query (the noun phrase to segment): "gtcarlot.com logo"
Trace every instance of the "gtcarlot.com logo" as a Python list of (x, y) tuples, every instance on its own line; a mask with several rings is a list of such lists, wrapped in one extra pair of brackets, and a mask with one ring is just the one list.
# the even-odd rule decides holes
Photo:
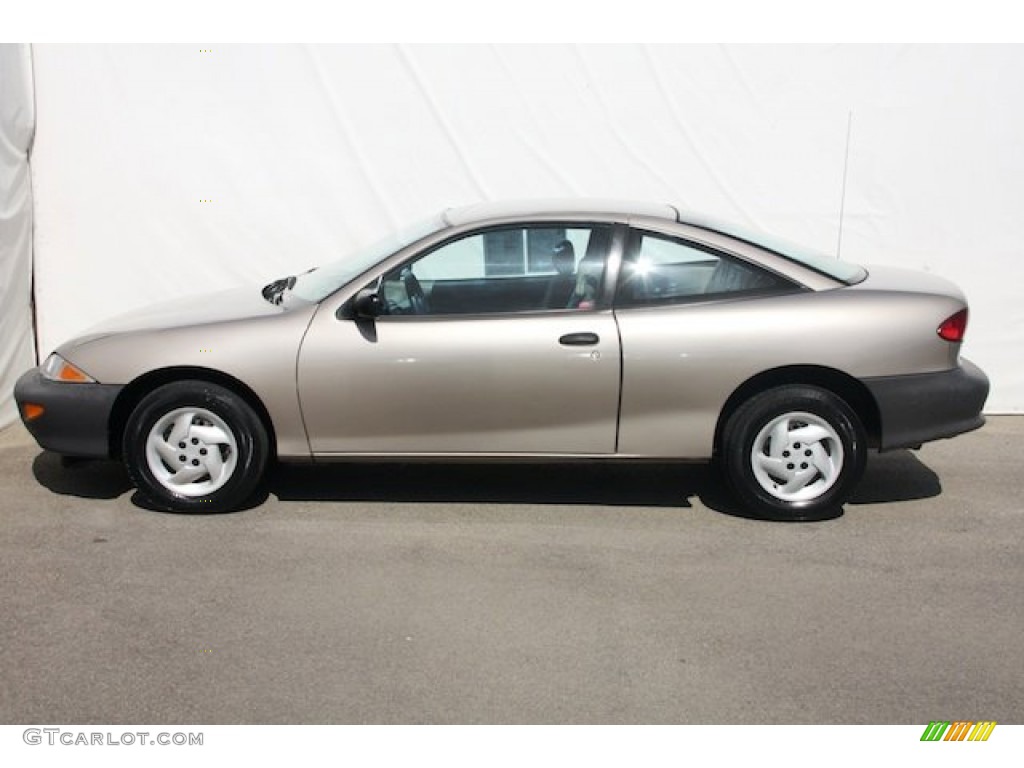
[(29, 745), (102, 746), (203, 746), (203, 733), (165, 732), (152, 733), (147, 731), (127, 731), (119, 733), (105, 732), (66, 731), (59, 728), (28, 728), (23, 733), (23, 741)]
[(997, 723), (993, 721), (935, 721), (931, 721), (926, 728), (920, 740), (925, 741), (987, 741)]

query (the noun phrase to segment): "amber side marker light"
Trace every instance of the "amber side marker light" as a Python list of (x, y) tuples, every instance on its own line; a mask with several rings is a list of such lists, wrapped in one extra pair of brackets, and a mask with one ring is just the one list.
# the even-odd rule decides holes
[(89, 382), (90, 378), (81, 371), (70, 364), (65, 362), (59, 371), (58, 376), (59, 380), (71, 382)]
[(952, 342), (961, 342), (965, 335), (968, 319), (968, 310), (965, 308), (946, 319), (937, 329), (938, 335), (945, 340)]
[(22, 410), (23, 416), (26, 421), (31, 421), (37, 418), (43, 414), (45, 409), (40, 405), (32, 403), (24, 403), (22, 406)]

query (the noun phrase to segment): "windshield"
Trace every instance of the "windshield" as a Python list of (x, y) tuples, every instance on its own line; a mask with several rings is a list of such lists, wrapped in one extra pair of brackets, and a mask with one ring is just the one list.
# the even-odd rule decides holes
[(444, 228), (446, 225), (441, 216), (437, 215), (408, 227), (384, 239), (350, 254), (343, 258), (295, 277), (293, 284), (287, 287), (295, 297), (308, 302), (319, 302), (390, 255), (412, 243)]
[(708, 218), (694, 219), (682, 216), (682, 222), (723, 233), (771, 251), (785, 258), (799, 263), (840, 282), (850, 285), (860, 282), (867, 276), (867, 272), (860, 266), (790, 242), (763, 232), (753, 232), (728, 222), (722, 222)]

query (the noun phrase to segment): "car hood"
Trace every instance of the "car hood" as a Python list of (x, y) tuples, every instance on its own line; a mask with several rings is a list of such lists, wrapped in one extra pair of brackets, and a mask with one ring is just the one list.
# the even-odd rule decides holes
[(281, 314), (287, 309), (280, 305), (274, 305), (265, 300), (258, 286), (247, 286), (224, 291), (176, 299), (138, 309), (106, 320), (89, 329), (84, 336), (78, 339), (78, 343), (117, 333), (134, 331), (166, 329)]

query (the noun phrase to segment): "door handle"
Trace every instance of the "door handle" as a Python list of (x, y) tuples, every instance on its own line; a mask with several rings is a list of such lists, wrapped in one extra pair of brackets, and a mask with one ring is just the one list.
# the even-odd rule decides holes
[(580, 333), (572, 333), (564, 335), (559, 338), (559, 344), (566, 346), (589, 346), (598, 344), (600, 340), (598, 334), (587, 332)]

